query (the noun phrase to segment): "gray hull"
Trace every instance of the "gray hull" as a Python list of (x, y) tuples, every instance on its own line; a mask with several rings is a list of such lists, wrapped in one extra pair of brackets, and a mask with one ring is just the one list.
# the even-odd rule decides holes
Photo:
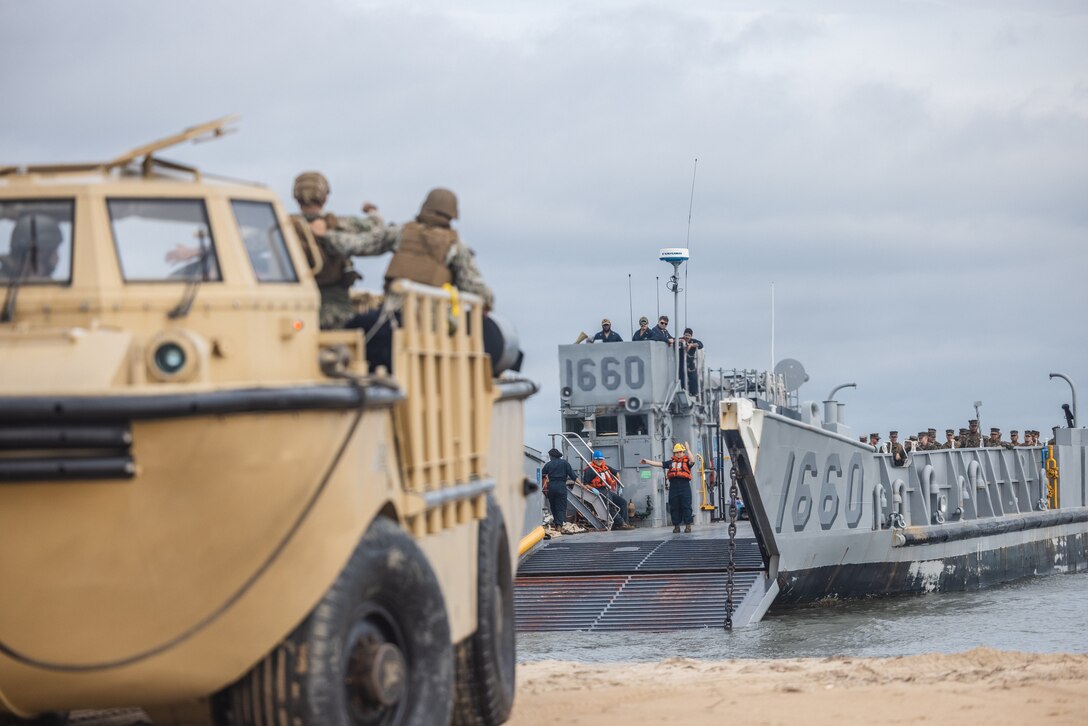
[(741, 398), (722, 402), (722, 429), (770, 576), (779, 584), (775, 605), (807, 602), (823, 598), (975, 589), (1032, 575), (1088, 570), (1088, 509), (1084, 505), (1085, 479), (1083, 430), (1066, 430), (1068, 442), (1055, 448), (1064, 462), (1057, 509), (1048, 509), (1048, 491), (1039, 448), (944, 450), (914, 453), (906, 467), (892, 467), (891, 457), (834, 432), (756, 408)]

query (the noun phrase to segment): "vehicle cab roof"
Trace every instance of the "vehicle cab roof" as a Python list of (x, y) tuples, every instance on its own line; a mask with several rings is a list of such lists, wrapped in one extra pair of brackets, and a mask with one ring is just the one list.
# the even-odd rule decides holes
[(257, 183), (205, 174), (195, 167), (162, 158), (156, 155), (159, 151), (188, 141), (197, 142), (217, 138), (233, 130), (227, 127), (237, 117), (226, 117), (186, 129), (180, 133), (135, 148), (108, 161), (0, 166), (0, 196), (11, 198), (42, 196), (83, 195), (90, 187), (105, 195), (184, 197), (228, 195), (237, 198), (275, 200), (275, 196), (266, 186)]

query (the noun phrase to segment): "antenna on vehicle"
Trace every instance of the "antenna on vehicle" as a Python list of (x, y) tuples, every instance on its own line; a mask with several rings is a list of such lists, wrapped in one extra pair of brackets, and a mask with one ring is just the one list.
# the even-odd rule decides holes
[(657, 317), (660, 318), (660, 280), (659, 276), (655, 276), (655, 288), (657, 296)]
[(774, 369), (775, 365), (775, 295), (774, 280), (771, 283), (771, 324), (770, 337), (771, 359), (771, 368)]
[(151, 171), (156, 164), (163, 167), (193, 173), (199, 181), (199, 171), (194, 168), (160, 159), (152, 155), (160, 150), (181, 144), (187, 141), (200, 142), (218, 138), (234, 131), (229, 125), (237, 122), (240, 117), (236, 115), (231, 115), (189, 128), (179, 133), (144, 145), (131, 150), (106, 163), (104, 167), (108, 169), (127, 166), (141, 157), (144, 157), (141, 165), (142, 173), (146, 176), (150, 175)]

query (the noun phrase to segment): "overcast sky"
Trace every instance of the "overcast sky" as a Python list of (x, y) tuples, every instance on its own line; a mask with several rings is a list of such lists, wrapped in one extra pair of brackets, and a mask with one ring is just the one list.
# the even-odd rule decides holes
[[(1047, 429), (1058, 422), (1069, 388), (1046, 375), (1060, 370), (1079, 382), (1085, 418), (1088, 406), (1088, 2), (1052, 2), (471, 2), (77, 2), (0, 0), (0, 88), (4, 97), (0, 164), (106, 159), (147, 141), (229, 113), (241, 113), (240, 133), (211, 144), (176, 148), (168, 155), (210, 171), (268, 183), (290, 204), (290, 183), (298, 171), (320, 168), (332, 182), (331, 210), (350, 214), (372, 199), (392, 222), (412, 218), (428, 188), (445, 184), (460, 194), (461, 230), (497, 296), (497, 309), (517, 323), (527, 355), (525, 373), (543, 385), (527, 412), (527, 442), (541, 449), (558, 424), (556, 345), (595, 331), (604, 315), (628, 338), (628, 273), (634, 287), (634, 316), (657, 314), (655, 278), (669, 275), (656, 251), (685, 243), (694, 158), (699, 157), (690, 234), (688, 319), (716, 367), (766, 367), (770, 362), (770, 284), (776, 288), (776, 356), (801, 359), (811, 377), (800, 397), (820, 401), (839, 382), (859, 384), (840, 396), (855, 432), (962, 427), (980, 399), (984, 426)], [(359, 265), (377, 285), (386, 260)]]

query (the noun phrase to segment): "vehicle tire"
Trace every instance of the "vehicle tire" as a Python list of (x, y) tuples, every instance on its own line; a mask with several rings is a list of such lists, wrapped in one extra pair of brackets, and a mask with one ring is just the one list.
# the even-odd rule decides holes
[(501, 511), (493, 497), (488, 496), (487, 518), (479, 523), (478, 573), (477, 594), (477, 631), (456, 646), (456, 693), (453, 723), (457, 726), (492, 726), (506, 722), (512, 709), (515, 691), (516, 641), (513, 590), (513, 575), (508, 538)]
[(370, 526), (337, 579), (307, 618), (273, 651), (240, 680), (216, 696), (214, 706), (219, 723), (240, 726), (278, 726), (282, 724), (313, 726), (372, 726), (448, 724), (452, 711), (454, 666), (450, 630), (444, 599), (434, 572), (413, 539), (392, 521), (379, 519)]

